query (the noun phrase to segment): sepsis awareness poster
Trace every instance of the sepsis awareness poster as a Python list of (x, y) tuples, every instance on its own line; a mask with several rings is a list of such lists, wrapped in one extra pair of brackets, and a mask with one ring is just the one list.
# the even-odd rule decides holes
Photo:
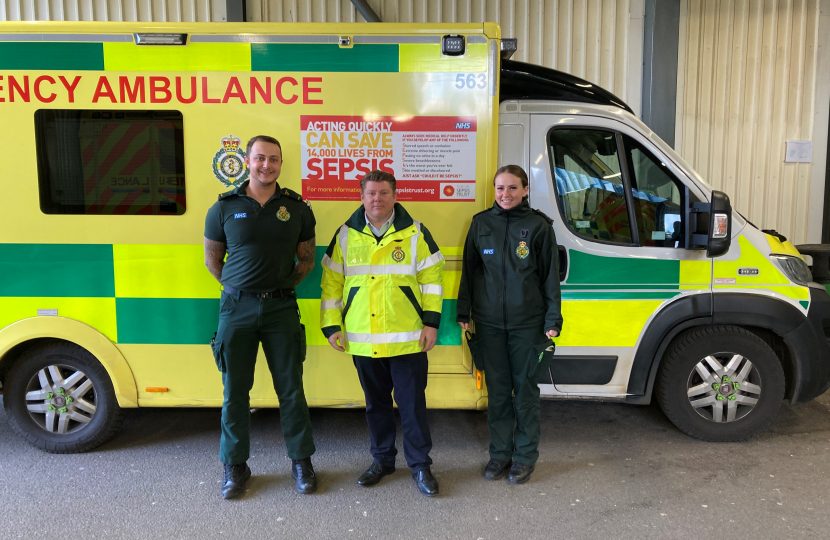
[(359, 180), (371, 170), (379, 169), (393, 174), (397, 181), (397, 200), (402, 201), (475, 201), (476, 135), (476, 117), (434, 116), (393, 117), (327, 116), (302, 115), (301, 120), (302, 183), (303, 197), (312, 200), (360, 200)]

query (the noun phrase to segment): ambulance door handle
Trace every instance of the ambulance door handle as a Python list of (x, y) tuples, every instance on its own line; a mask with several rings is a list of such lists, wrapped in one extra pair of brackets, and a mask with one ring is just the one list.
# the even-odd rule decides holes
[(568, 263), (567, 252), (566, 248), (562, 246), (558, 246), (559, 277), (561, 282), (565, 281), (567, 274), (567, 269)]

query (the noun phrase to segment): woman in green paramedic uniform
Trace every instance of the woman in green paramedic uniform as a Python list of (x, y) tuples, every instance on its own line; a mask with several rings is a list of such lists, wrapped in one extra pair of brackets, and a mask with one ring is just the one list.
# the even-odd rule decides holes
[(525, 170), (515, 165), (507, 165), (497, 171), (494, 179), (495, 200), (493, 207), (474, 216), (464, 245), (463, 265), (458, 297), (457, 321), (464, 330), (470, 329), (471, 320), (475, 323), (474, 355), (478, 367), (483, 368), (488, 394), (488, 429), (490, 437), (490, 459), (484, 470), (484, 477), (489, 480), (501, 479), (507, 472), (509, 482), (520, 484), (527, 481), (536, 467), (540, 434), (540, 394), (538, 386), (539, 373), (548, 367), (539, 354), (550, 347), (552, 338), (561, 332), (562, 324), (557, 247), (551, 219), (530, 207), (527, 200), (528, 180)]

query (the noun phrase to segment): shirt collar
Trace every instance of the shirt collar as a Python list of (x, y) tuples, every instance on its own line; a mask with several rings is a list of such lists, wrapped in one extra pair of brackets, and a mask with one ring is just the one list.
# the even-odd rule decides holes
[(384, 236), (391, 226), (395, 219), (395, 211), (393, 207), (393, 211), (389, 219), (378, 229), (373, 226), (369, 220), (368, 215), (366, 215), (366, 222), (372, 232), (376, 237), (380, 237)]

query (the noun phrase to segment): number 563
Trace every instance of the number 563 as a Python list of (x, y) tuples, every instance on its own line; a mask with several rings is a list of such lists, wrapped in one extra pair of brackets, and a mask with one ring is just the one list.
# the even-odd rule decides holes
[(464, 74), (461, 73), (457, 74), (455, 84), (456, 88), (463, 89), (465, 88), (470, 89), (479, 88), (481, 89), (486, 88), (487, 81), (486, 74)]

